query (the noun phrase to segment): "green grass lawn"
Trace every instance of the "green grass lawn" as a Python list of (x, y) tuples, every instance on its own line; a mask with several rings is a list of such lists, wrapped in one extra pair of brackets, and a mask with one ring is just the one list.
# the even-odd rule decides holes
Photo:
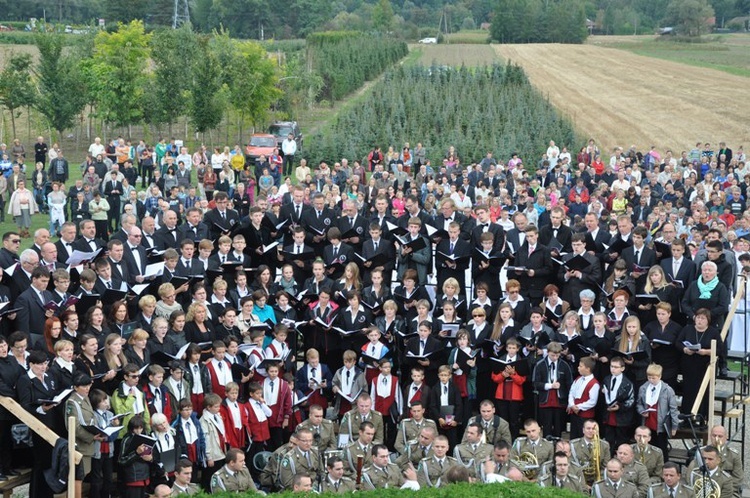
[(623, 37), (613, 37), (609, 40), (604, 36), (596, 37), (595, 41), (597, 45), (626, 50), (640, 55), (672, 61), (694, 66), (713, 69), (741, 76), (750, 77), (750, 35), (742, 34), (732, 34), (730, 35), (718, 35), (707, 37), (705, 43), (682, 43), (650, 37), (638, 37), (637, 41), (630, 41)]

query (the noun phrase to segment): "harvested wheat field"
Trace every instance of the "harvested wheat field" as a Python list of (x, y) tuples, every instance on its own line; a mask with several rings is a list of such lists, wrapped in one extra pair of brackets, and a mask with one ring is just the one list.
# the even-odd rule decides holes
[(661, 151), (666, 147), (674, 148), (676, 154), (700, 141), (715, 144), (722, 140), (733, 148), (750, 143), (747, 98), (750, 91), (750, 79), (721, 72), (637, 55), (620, 50), (584, 45), (537, 44), (533, 45), (493, 45), (499, 55), (523, 66), (534, 86), (547, 95), (551, 103), (572, 119), (578, 131), (597, 140), (604, 152), (618, 145), (626, 147), (636, 143), (641, 150), (655, 144)]
[(417, 50), (421, 53), (417, 62), (428, 67), (434, 64), (439, 65), (459, 66), (463, 65), (470, 66), (482, 66), (501, 61), (491, 46), (486, 44), (458, 44), (418, 45), (414, 44), (410, 46), (410, 50)]

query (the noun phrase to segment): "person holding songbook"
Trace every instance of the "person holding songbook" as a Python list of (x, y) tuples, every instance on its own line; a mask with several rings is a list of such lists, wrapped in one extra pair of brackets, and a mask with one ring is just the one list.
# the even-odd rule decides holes
[(632, 383), (636, 392), (645, 381), (646, 383), (646, 369), (651, 360), (651, 347), (648, 339), (641, 329), (641, 324), (637, 317), (633, 316), (628, 316), (623, 323), (621, 335), (615, 339), (615, 345), (616, 351), (613, 351), (614, 355), (623, 357), (626, 368), (625, 374)]
[(128, 421), (127, 434), (123, 439), (121, 447), (121, 452), (118, 458), (118, 478), (122, 483), (121, 493), (122, 498), (142, 498), (145, 494), (145, 489), (150, 485), (152, 465), (154, 461), (153, 448), (155, 440), (145, 435), (146, 429), (146, 424), (140, 416), (135, 416)]
[(517, 438), (520, 427), (520, 413), (523, 402), (523, 385), (528, 374), (527, 363), (520, 353), (520, 344), (515, 338), (511, 338), (506, 341), (505, 346), (506, 353), (497, 360), (491, 378), (497, 385), (495, 393), (495, 404), (499, 416), (509, 422), (512, 436)]
[(654, 363), (647, 367), (648, 382), (640, 387), (637, 399), (636, 411), (641, 415), (643, 424), (650, 429), (655, 436), (653, 444), (662, 450), (665, 460), (669, 459), (668, 446), (669, 437), (674, 437), (679, 424), (679, 414), (675, 392), (672, 387), (662, 381), (662, 366)]
[(672, 306), (666, 302), (661, 302), (655, 305), (655, 312), (656, 320), (648, 322), (644, 327), (644, 331), (650, 342), (652, 350), (652, 361), (662, 366), (663, 370), (661, 376), (662, 380), (674, 389), (677, 384), (677, 379), (680, 368), (681, 352), (675, 347), (677, 338), (683, 328), (671, 319), (672, 313)]
[(469, 341), (469, 335), (466, 330), (460, 329), (456, 336), (456, 345), (449, 354), (448, 363), (451, 367), (453, 375), (453, 381), (459, 390), (462, 400), (463, 412), (457, 415), (462, 425), (467, 424), (471, 414), (473, 400), (477, 399), (476, 386), (476, 380), (477, 374), (476, 367), (476, 363), (479, 350), (471, 348)]

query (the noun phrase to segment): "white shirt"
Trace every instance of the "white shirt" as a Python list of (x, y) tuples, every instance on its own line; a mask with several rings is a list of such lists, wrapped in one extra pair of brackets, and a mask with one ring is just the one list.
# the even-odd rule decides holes
[(227, 383), (232, 382), (231, 366), (227, 362), (222, 360), (221, 362), (217, 361), (218, 360), (212, 358), (211, 361), (212, 364), (217, 377), (217, 382), (222, 386), (226, 386)]
[[(266, 378), (263, 383), (264, 393), (264, 399), (269, 406), (273, 406), (277, 404), (279, 396), (280, 390), (280, 383), (283, 380), (278, 377), (275, 379)], [(273, 387), (271, 387), (271, 383), (273, 383)]]
[[(586, 376), (580, 376), (576, 379), (571, 387), (568, 399), (568, 406), (575, 406), (575, 398), (580, 398), (589, 382), (593, 378), (593, 374)], [(598, 399), (600, 387), (598, 383), (594, 383), (589, 393), (589, 399), (582, 403), (578, 404), (579, 410), (587, 410), (596, 406)]]
[(268, 417), (272, 416), (272, 412), (268, 406), (259, 402), (260, 401), (250, 400), (249, 402), (251, 407), (255, 413), (258, 420), (260, 422), (266, 421)]
[(239, 407), (239, 403), (236, 401), (231, 401), (227, 400), (226, 402), (229, 410), (230, 411), (233, 424), (236, 429), (242, 429), (242, 423), (240, 411)]
[(198, 364), (188, 364), (188, 367), (192, 374), (193, 379), (192, 390), (192, 394), (203, 394), (204, 391), (202, 385), (202, 381), (200, 373), (200, 368)]

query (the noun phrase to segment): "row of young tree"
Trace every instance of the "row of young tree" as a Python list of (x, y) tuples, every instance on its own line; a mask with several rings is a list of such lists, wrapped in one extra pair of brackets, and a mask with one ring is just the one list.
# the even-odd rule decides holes
[(405, 42), (375, 35), (371, 36), (355, 32), (326, 32), (311, 34), (307, 39), (307, 57), (310, 65), (322, 78), (323, 86), (320, 98), (332, 101), (337, 101), (359, 88), (366, 82), (380, 75), (383, 71), (408, 54), (408, 48)]
[(398, 67), (386, 72), (382, 81), (376, 84), (368, 98), (340, 114), (332, 125), (307, 141), (306, 154), (313, 161), (330, 161), (339, 158), (361, 159), (376, 145), (382, 146), (393, 145), (397, 151), (406, 140), (413, 146), (419, 141), (424, 145), (433, 164), (440, 164), (446, 147), (454, 144), (463, 163), (478, 161), (489, 151), (494, 151), (496, 157), (508, 157), (514, 152), (530, 160), (541, 155), (545, 144), (551, 136), (561, 143), (576, 143), (576, 137), (571, 121), (560, 116), (551, 104), (531, 86), (522, 68), (509, 64), (474, 69), (438, 67)]
[(186, 116), (194, 131), (202, 133), (215, 129), (230, 110), (243, 123), (247, 121), (256, 124), (264, 123), (271, 106), (281, 96), (276, 65), (259, 43), (230, 39), (227, 33), (196, 35), (189, 27), (147, 33), (141, 21), (134, 21), (113, 32), (100, 32), (94, 37), (81, 37), (80, 43), (73, 47), (64, 47), (62, 36), (54, 34), (38, 34), (35, 39), (40, 55), (36, 64), (28, 54), (13, 54), (0, 74), (0, 104), (10, 112), (14, 136), (16, 132), (15, 118), (22, 108), (34, 108), (45, 117), (49, 126), (59, 134), (72, 127), (83, 117), (97, 119), (110, 127), (120, 128), (145, 125), (159, 131)]

